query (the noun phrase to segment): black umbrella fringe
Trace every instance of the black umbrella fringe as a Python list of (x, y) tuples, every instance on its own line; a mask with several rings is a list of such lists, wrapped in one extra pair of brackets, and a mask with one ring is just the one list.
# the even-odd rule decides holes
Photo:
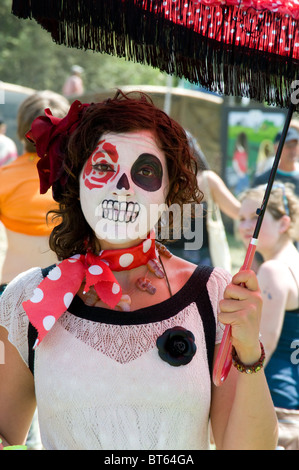
[[(113, 55), (151, 66), (169, 74), (184, 78), (195, 84), (199, 84), (211, 91), (226, 95), (242, 96), (282, 107), (288, 107), (293, 89), (292, 83), (297, 77), (299, 61), (292, 59), (291, 54), (293, 50), (295, 34), (299, 23), (290, 17), (284, 36), (288, 40), (289, 56), (281, 56), (260, 51), (259, 46), (264, 41), (262, 29), (266, 23), (273, 24), (273, 13), (265, 12), (262, 20), (253, 31), (250, 19), (258, 13), (252, 9), (247, 11), (245, 24), (247, 36), (256, 40), (256, 50), (245, 46), (239, 46), (235, 36), (233, 45), (221, 43), (205, 35), (200, 35), (189, 28), (175, 24), (165, 18), (161, 0), (80, 0), (13, 0), (12, 13), (21, 18), (33, 18), (44, 28), (51, 33), (53, 40), (59, 44)], [(211, 15), (210, 21), (215, 31), (224, 32), (224, 22), (229, 21), (232, 29), (243, 10), (230, 7), (223, 7), (223, 20), (220, 25), (216, 16)], [(274, 40), (277, 44), (281, 38), (283, 17), (276, 14), (275, 18), (277, 32)], [(205, 15), (207, 7), (200, 4), (201, 13)], [(147, 4), (145, 10), (137, 6), (143, 3)], [(177, 13), (183, 15), (184, 4)], [(155, 7), (155, 14), (150, 10)], [(293, 39), (289, 37), (292, 33)]]

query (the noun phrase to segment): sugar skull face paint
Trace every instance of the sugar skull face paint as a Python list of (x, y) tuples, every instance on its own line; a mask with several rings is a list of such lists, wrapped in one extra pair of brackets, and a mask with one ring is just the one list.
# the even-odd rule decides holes
[(84, 166), (80, 176), (80, 198), (82, 210), (87, 221), (101, 241), (101, 246), (106, 247), (117, 244), (135, 244), (137, 239), (146, 237), (147, 233), (154, 227), (166, 206), (165, 201), (168, 190), (169, 181), (165, 155), (158, 146), (153, 135), (150, 131), (135, 131), (137, 132), (119, 134), (109, 133), (103, 135), (96, 148)]
[[(88, 160), (83, 173), (83, 179), (84, 183), (88, 189), (101, 188), (110, 180), (112, 183), (119, 174), (119, 166), (118, 164), (119, 156), (115, 147), (105, 140), (101, 140), (93, 153)], [(160, 161), (155, 155), (144, 153), (139, 156), (133, 165), (130, 172), (132, 181), (138, 186), (143, 189), (150, 192), (156, 191), (161, 187), (163, 175), (163, 169)], [(124, 172), (116, 185), (118, 189), (129, 189), (129, 183), (128, 178)]]
[[(115, 147), (105, 140), (101, 140), (95, 150), (89, 158), (84, 168), (82, 177), (85, 185), (88, 189), (101, 188), (110, 180), (114, 180), (117, 176), (119, 168), (117, 164), (119, 157)], [(113, 171), (106, 171), (110, 168), (113, 168)]]
[(134, 183), (145, 190), (152, 192), (157, 191), (161, 187), (163, 175), (163, 170), (161, 162), (155, 155), (144, 153), (139, 156), (133, 165), (131, 172), (131, 176)]

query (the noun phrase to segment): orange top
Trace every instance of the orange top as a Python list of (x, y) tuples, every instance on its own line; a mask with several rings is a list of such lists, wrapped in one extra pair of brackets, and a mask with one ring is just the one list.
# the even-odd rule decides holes
[(57, 203), (53, 200), (51, 188), (46, 194), (41, 195), (39, 189), (39, 178), (36, 164), (40, 158), (34, 153), (25, 153), (10, 164), (0, 168), (0, 219), (6, 228), (9, 230), (28, 235), (43, 236), (48, 236), (51, 232), (53, 228), (53, 224), (51, 224), (46, 221), (46, 215), (48, 211), (57, 208)]

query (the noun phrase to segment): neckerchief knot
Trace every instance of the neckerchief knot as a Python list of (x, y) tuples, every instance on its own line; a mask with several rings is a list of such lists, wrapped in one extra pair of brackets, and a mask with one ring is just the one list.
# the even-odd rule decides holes
[(41, 342), (57, 321), (67, 310), (82, 284), (85, 280), (84, 291), (88, 292), (93, 285), (100, 299), (113, 309), (119, 302), (122, 296), (122, 289), (113, 272), (133, 269), (146, 264), (152, 259), (157, 259), (155, 240), (150, 234), (148, 238), (137, 246), (127, 249), (103, 250), (97, 255), (88, 252), (86, 255), (78, 254), (64, 260), (55, 266), (35, 289), (31, 298), (23, 303), (23, 307), (32, 325), (36, 328), (38, 335), (34, 348)]

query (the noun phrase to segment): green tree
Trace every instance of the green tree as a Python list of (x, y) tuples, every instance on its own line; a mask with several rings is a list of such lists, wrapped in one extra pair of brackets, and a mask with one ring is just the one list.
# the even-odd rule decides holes
[(37, 89), (50, 89), (60, 93), (64, 82), (70, 71), (71, 65), (78, 64), (84, 68), (84, 83), (86, 91), (96, 91), (102, 88), (120, 87), (124, 85), (166, 85), (166, 75), (151, 67), (131, 62), (104, 54), (70, 48), (54, 43), (49, 33), (44, 30), (33, 20), (25, 20), (16, 18), (11, 12), (12, 0), (1, 0), (0, 7), (0, 80)]

